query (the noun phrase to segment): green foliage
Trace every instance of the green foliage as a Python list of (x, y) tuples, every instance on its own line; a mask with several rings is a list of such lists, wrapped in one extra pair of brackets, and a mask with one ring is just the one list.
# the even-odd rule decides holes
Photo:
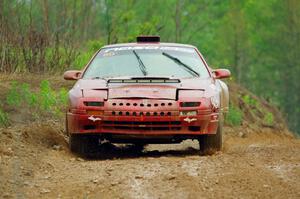
[(53, 47), (47, 47), (45, 50), (44, 64), (44, 68), (41, 69), (41, 71), (46, 72), (59, 72), (64, 71), (67, 67), (72, 67), (74, 63), (76, 58), (79, 54), (79, 50), (68, 47), (55, 46)]
[[(68, 93), (66, 89), (62, 88), (58, 91), (54, 91), (51, 87), (49, 81), (43, 80), (40, 84), (39, 90), (35, 92), (31, 91), (30, 85), (25, 83), (21, 84), (17, 82), (13, 82), (7, 96), (7, 104), (14, 108), (26, 107), (31, 110), (32, 115), (35, 117), (39, 117), (40, 115), (47, 114), (51, 116), (58, 117), (62, 115), (65, 105), (66, 107)], [(5, 118), (5, 114), (3, 114), (3, 121)]]
[(43, 80), (40, 85), (39, 100), (40, 105), (42, 109), (42, 110), (47, 111), (51, 111), (51, 109), (56, 103), (56, 96), (55, 92), (51, 89), (49, 81)]
[(8, 124), (8, 117), (6, 113), (2, 110), (0, 108), (0, 127), (6, 127)]
[(274, 117), (272, 113), (271, 112), (267, 112), (269, 113), (266, 113), (263, 120), (266, 125), (271, 126), (274, 124)]
[(37, 94), (36, 94), (32, 92), (31, 92), (29, 84), (25, 83), (24, 83), (22, 84), (21, 85), (21, 96), (23, 96), (23, 99), (26, 104), (27, 104), (31, 107), (35, 106), (38, 102), (38, 98)]
[(102, 46), (103, 48), (104, 42), (96, 40), (90, 40), (92, 41), (88, 41), (86, 47), (87, 45), (87, 49), (82, 51), (78, 53), (78, 55), (75, 59), (73, 64), (74, 64), (73, 68), (80, 70), (85, 66), (96, 52), (97, 52)]
[(84, 67), (88, 62), (91, 58), (93, 54), (90, 52), (81, 52), (76, 58), (74, 62), (74, 64), (73, 68), (76, 69), (80, 70), (84, 68)]
[(87, 47), (89, 52), (94, 53), (100, 49), (100, 48), (104, 46), (102, 45), (105, 45), (105, 42), (97, 40), (92, 40), (87, 42)]
[(61, 88), (58, 93), (57, 96), (57, 103), (62, 105), (66, 105), (68, 101), (68, 92), (65, 88)]
[(230, 125), (233, 126), (237, 126), (241, 125), (243, 117), (243, 113), (239, 108), (232, 105), (230, 105), (229, 110), (229, 112), (226, 117), (225, 122), (225, 123)]
[(21, 105), (21, 103), (22, 97), (20, 92), (19, 91), (18, 86), (18, 82), (14, 81), (13, 81), (11, 85), (11, 89), (10, 89), (6, 98), (6, 100), (7, 104), (13, 106), (17, 106), (17, 107)]
[(244, 95), (243, 97), (242, 95), (242, 101), (246, 104), (250, 106), (257, 107), (258, 105), (258, 104), (257, 100), (248, 95)]
[(45, 80), (43, 80), (40, 85), (40, 89), (38, 93), (37, 94), (38, 102), (38, 106), (40, 110), (44, 112), (49, 113), (57, 117), (62, 115), (63, 113), (63, 108), (66, 106), (68, 93), (67, 92), (64, 88), (61, 88), (58, 92), (53, 90), (50, 85), (49, 81)]

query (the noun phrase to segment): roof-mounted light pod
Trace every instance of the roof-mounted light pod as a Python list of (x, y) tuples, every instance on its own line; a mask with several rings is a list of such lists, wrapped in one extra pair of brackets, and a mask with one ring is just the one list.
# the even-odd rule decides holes
[(155, 43), (160, 42), (160, 36), (137, 36), (137, 42), (140, 43)]

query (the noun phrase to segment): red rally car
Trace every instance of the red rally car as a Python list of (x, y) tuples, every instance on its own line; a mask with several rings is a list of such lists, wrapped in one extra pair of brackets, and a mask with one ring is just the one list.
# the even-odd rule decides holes
[(201, 153), (210, 150), (222, 150), (222, 130), (224, 114), (228, 111), (229, 99), (228, 86), (219, 79), (230, 77), (230, 71), (226, 69), (213, 70), (209, 67), (201, 54), (195, 46), (171, 43), (160, 43), (159, 36), (139, 36), (136, 43), (107, 45), (100, 49), (92, 58), (82, 71), (66, 71), (63, 77), (67, 80), (78, 80), (69, 93), (69, 105), (66, 116), (66, 129), (69, 135), (69, 143), (71, 151), (79, 153), (88, 153), (91, 149), (96, 147), (103, 141), (108, 141), (112, 143), (129, 143), (141, 146), (156, 143), (178, 143), (186, 139), (198, 139)]

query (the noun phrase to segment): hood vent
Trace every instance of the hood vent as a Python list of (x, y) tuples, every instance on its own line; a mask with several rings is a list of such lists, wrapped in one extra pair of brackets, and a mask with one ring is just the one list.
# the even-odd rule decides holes
[(175, 79), (157, 78), (149, 79), (151, 78), (147, 78), (143, 79), (110, 79), (109, 78), (108, 83), (159, 83), (157, 84), (162, 83), (180, 83), (180, 80), (179, 79)]

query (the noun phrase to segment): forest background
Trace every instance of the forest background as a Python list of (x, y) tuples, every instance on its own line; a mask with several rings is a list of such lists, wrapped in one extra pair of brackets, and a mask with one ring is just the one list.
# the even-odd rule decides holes
[(164, 0), (24, 0), (0, 0), (0, 74), (26, 73), (56, 75), (68, 69), (82, 69), (94, 53), (103, 45), (124, 42), (134, 42), (137, 35), (160, 35), (161, 41), (168, 42), (188, 43), (197, 46), (212, 68), (229, 68), (233, 74), (233, 80), (276, 106), (283, 112), (291, 130), (300, 134), (300, 86), (298, 78), (300, 71), (300, 0), (294, 0)]

